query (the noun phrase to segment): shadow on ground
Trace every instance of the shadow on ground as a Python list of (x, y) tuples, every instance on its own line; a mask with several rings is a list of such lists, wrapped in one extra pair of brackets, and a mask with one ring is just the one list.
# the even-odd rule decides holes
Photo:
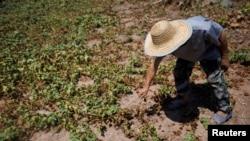
[(192, 83), (191, 86), (192, 91), (191, 96), (192, 101), (188, 104), (173, 111), (170, 110), (169, 111), (167, 106), (171, 101), (176, 99), (176, 97), (173, 98), (169, 97), (162, 102), (162, 104), (163, 110), (166, 116), (173, 121), (178, 122), (189, 122), (193, 121), (199, 117), (200, 111), (199, 113), (199, 108), (203, 108), (207, 109), (211, 111), (215, 111), (215, 102), (216, 102), (214, 97), (213, 92), (209, 84), (208, 83), (200, 84), (196, 84)]

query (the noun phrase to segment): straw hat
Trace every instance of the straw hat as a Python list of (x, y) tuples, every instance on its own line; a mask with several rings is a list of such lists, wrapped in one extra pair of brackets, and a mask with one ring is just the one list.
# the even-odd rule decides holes
[(167, 22), (169, 21), (164, 20), (160, 21), (153, 25), (153, 26), (150, 31), (146, 37), (144, 47), (145, 54), (149, 55), (150, 56), (156, 56), (158, 57), (167, 55), (173, 52), (185, 43), (190, 37), (192, 33), (192, 29), (190, 25), (183, 20), (178, 20)]

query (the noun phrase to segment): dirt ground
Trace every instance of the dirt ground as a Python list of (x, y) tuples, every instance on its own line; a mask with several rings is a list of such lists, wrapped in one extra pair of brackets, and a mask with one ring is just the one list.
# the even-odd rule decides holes
[[(139, 128), (143, 125), (143, 120), (155, 126), (159, 135), (166, 141), (182, 141), (187, 133), (195, 129), (195, 136), (198, 141), (207, 141), (207, 131), (204, 126), (200, 121), (203, 118), (209, 118), (213, 115), (213, 111), (207, 107), (205, 105), (209, 92), (201, 88), (206, 86), (206, 80), (203, 72), (197, 69), (193, 73), (200, 77), (193, 80), (194, 85), (193, 102), (188, 106), (192, 107), (192, 113), (187, 115), (185, 114), (185, 107), (175, 111), (168, 111), (163, 108), (158, 113), (154, 113), (154, 109), (158, 103), (154, 99), (155, 94), (161, 85), (155, 85), (151, 86), (147, 99), (141, 99), (137, 97), (136, 87), (131, 95), (126, 95), (119, 101), (121, 108), (134, 109), (148, 112), (141, 118), (144, 120), (132, 119), (131, 122), (131, 127), (135, 132), (139, 132)], [(229, 70), (225, 74), (225, 78), (228, 83), (228, 90), (232, 99), (233, 109), (233, 118), (224, 124), (231, 124), (229, 125), (239, 124), (241, 125), (250, 124), (250, 108), (248, 108), (250, 103), (250, 69), (249, 65), (243, 65), (239, 63), (231, 63)], [(129, 3), (125, 2), (112, 8), (117, 9), (117, 15), (121, 17), (120, 22), (123, 23), (123, 28), (128, 29), (134, 25), (140, 25), (144, 19), (148, 21), (148, 26), (142, 29), (143, 35), (139, 36), (132, 36), (133, 41), (129, 44), (139, 44), (143, 45), (145, 34), (151, 25), (156, 21), (163, 19), (173, 19), (180, 18), (181, 14), (175, 7), (175, 5), (167, 5), (164, 7), (169, 14), (159, 17), (160, 16), (151, 17), (143, 16), (144, 13), (150, 10), (146, 7), (150, 4), (146, 2)], [(229, 46), (236, 48), (250, 47), (250, 33), (249, 28), (244, 29), (227, 29), (230, 36)], [(103, 135), (97, 130), (97, 125), (92, 125), (91, 128), (96, 134), (99, 140), (106, 141), (133, 141), (136, 139), (126, 137), (122, 130), (118, 128), (108, 126)], [(30, 141), (69, 141), (69, 133), (66, 131), (56, 132), (52, 131), (46, 132), (40, 132), (34, 134)], [(162, 6), (151, 5), (153, 10), (150, 12), (155, 12), (159, 8), (164, 8)], [(90, 46), (101, 41), (89, 41)], [(126, 40), (126, 35), (119, 36), (119, 39)], [(173, 83), (173, 77), (172, 75), (166, 77)], [(167, 65), (167, 63), (163, 64), (161, 65)], [(242, 30), (246, 31), (242, 32)]]

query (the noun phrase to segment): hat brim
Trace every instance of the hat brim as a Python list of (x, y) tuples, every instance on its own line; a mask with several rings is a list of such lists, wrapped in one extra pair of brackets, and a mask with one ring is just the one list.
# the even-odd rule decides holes
[(150, 56), (154, 56), (158, 57), (165, 56), (172, 53), (173, 52), (181, 46), (190, 38), (192, 33), (192, 29), (190, 25), (183, 20), (176, 20), (174, 21), (170, 21), (169, 23), (176, 29), (176, 33), (173, 36), (171, 40), (165, 43), (159, 45), (155, 45), (152, 40), (150, 32), (148, 34), (146, 37), (144, 45), (144, 53)]

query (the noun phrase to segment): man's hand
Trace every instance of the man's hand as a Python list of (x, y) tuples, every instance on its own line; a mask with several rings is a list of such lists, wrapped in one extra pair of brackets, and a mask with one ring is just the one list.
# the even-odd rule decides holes
[(229, 60), (227, 57), (223, 57), (221, 61), (221, 66), (222, 70), (227, 71), (229, 67), (229, 63), (230, 65)]
[(145, 88), (140, 89), (138, 93), (138, 95), (140, 98), (144, 98), (148, 93), (149, 89), (148, 87), (143, 87)]

